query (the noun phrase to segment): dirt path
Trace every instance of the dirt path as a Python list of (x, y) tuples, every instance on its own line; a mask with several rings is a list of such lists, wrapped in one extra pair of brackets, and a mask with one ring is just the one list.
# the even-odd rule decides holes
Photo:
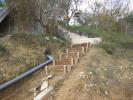
[[(80, 78), (81, 78), (83, 73), (85, 72), (85, 66), (87, 66), (87, 64), (92, 54), (93, 56), (95, 52), (95, 50), (91, 49), (93, 50), (89, 50), (91, 51), (87, 53), (86, 56), (83, 57), (80, 62), (77, 66), (77, 67), (72, 73), (67, 80), (63, 82), (63, 85), (57, 93), (55, 97), (56, 100), (77, 100), (74, 93), (76, 93), (76, 91), (74, 91), (74, 88), (77, 87), (78, 89), (78, 85), (81, 84)], [(81, 98), (83, 98), (82, 96)], [(84, 98), (83, 100), (85, 100)]]

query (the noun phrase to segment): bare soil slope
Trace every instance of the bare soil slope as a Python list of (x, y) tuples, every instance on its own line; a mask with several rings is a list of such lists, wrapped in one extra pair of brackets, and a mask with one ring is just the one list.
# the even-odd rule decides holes
[(59, 90), (53, 95), (48, 98), (48, 100), (133, 100), (133, 63), (127, 59), (121, 58), (123, 59), (119, 59), (107, 54), (104, 50), (97, 48), (92, 48), (83, 58), (77, 66), (77, 67), (72, 73), (69, 77), (69, 78), (64, 81), (63, 84)]

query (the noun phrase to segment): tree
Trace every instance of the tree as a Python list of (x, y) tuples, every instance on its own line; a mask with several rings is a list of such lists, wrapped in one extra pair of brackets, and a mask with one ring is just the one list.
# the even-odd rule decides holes
[(95, 22), (97, 23), (99, 28), (103, 30), (105, 30), (111, 32), (118, 31), (120, 28), (119, 21), (125, 17), (123, 16), (126, 16), (127, 15), (129, 10), (128, 6), (129, 4), (129, 0), (124, 1), (126, 0), (103, 0), (103, 2), (94, 1), (91, 5), (89, 5), (90, 10), (91, 8), (92, 14), (91, 13), (92, 18), (91, 16), (92, 23), (94, 27), (95, 28), (96, 28), (95, 26)]
[(12, 19), (15, 26), (15, 31), (18, 32), (23, 32), (28, 31), (29, 23), (29, 22), (31, 18), (31, 16), (29, 14), (29, 3), (28, 5), (27, 0), (8, 0), (7, 3), (8, 6), (10, 10), (10, 14), (11, 18)]
[(69, 22), (74, 15), (76, 11), (78, 11), (79, 4), (80, 4), (82, 0), (63, 0), (63, 4), (65, 13), (64, 17), (65, 15), (66, 24), (68, 27), (69, 23)]
[[(49, 33), (53, 33), (52, 29), (53, 30), (58, 29), (56, 28), (58, 23), (57, 23), (59, 18), (65, 14), (65, 10), (62, 5), (62, 3), (65, 3), (63, 2), (68, 0), (9, 0), (8, 3), (10, 5), (10, 9), (12, 9), (13, 20), (14, 18), (15, 20), (16, 25), (17, 23), (18, 29), (18, 30), (22, 30), (23, 31), (27, 30), (27, 27), (28, 29), (30, 23), (33, 22), (33, 24), (35, 24), (34, 22), (36, 22), (40, 24), (44, 30), (45, 35), (46, 34)], [(66, 2), (65, 5), (67, 5)]]

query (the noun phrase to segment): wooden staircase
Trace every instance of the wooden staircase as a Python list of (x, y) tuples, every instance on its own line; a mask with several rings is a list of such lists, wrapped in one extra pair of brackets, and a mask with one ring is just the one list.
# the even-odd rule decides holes
[[(74, 66), (79, 62), (81, 57), (85, 55), (86, 52), (88, 52), (91, 46), (90, 43), (83, 43), (81, 44), (71, 45), (71, 47), (66, 49), (64, 53), (62, 53), (58, 54), (58, 58), (57, 56), (58, 59), (55, 59), (53, 62), (52, 66), (49, 66), (46, 68), (55, 67), (57, 68), (57, 66), (63, 69), (64, 69), (63, 73), (64, 71), (66, 74), (65, 69), (64, 67), (66, 67), (66, 69), (71, 66), (72, 68), (71, 69), (73, 69)], [(49, 70), (50, 72), (50, 69)]]
[[(86, 52), (88, 52), (91, 46), (90, 43), (81, 43), (83, 44), (79, 44), (71, 45), (70, 47), (66, 49), (64, 53), (61, 53), (57, 55), (57, 58), (59, 59), (55, 59), (51, 65), (45, 67), (45, 73), (47, 76), (51, 75), (55, 77), (50, 80), (48, 79), (49, 78), (45, 79), (45, 83), (47, 79), (48, 84), (50, 84), (52, 86), (56, 86), (56, 85), (62, 78), (63, 77), (67, 75), (69, 73), (75, 68), (77, 63), (80, 61), (81, 57), (83, 57), (84, 56)], [(46, 91), (44, 90), (42, 91), (39, 91), (41, 92), (37, 94), (39, 95), (35, 95), (34, 100), (42, 100), (40, 99), (35, 99), (38, 98), (42, 98), (43, 97), (43, 99), (46, 97), (46, 93), (43, 91)], [(49, 88), (49, 85), (48, 88), (46, 88), (47, 93)], [(42, 92), (44, 92), (44, 96), (45, 97), (42, 96)], [(48, 91), (51, 92), (51, 90)]]

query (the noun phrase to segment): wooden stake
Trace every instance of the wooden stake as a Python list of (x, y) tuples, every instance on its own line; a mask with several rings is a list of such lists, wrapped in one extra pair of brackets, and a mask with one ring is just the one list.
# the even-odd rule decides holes
[(48, 74), (48, 66), (45, 66), (45, 72), (47, 76)]
[(53, 66), (55, 66), (55, 60), (53, 60)]
[(74, 60), (75, 59), (71, 58), (71, 65), (74, 65)]
[(64, 65), (64, 74), (68, 73), (67, 72), (67, 67), (68, 66)]
[(85, 51), (85, 48), (83, 46), (82, 48), (82, 52), (84, 55)]
[(59, 58), (61, 61), (62, 55), (61, 53)]
[(68, 49), (66, 49), (66, 53), (68, 53)]
[(78, 51), (77, 54), (78, 60), (80, 57), (80, 53)]

